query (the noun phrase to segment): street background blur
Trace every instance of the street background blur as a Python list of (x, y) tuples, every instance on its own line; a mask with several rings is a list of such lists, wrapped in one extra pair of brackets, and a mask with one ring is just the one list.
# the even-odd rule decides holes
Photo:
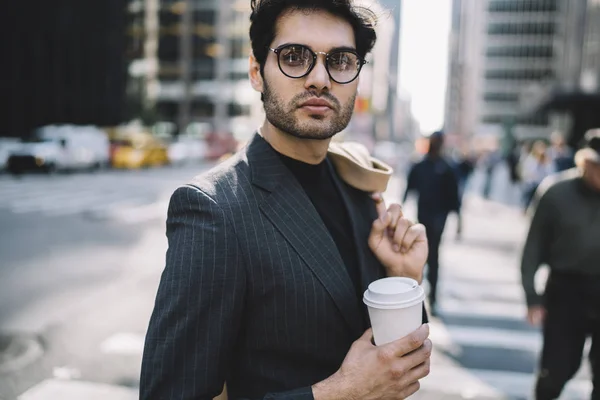
[[(0, 112), (0, 399), (136, 399), (143, 341), (166, 251), (165, 220), (168, 199), (174, 188), (226, 158), (250, 138), (263, 119), (260, 95), (253, 91), (247, 78), (249, 0), (105, 0), (91, 3), (72, 0), (52, 1), (17, 2), (0, 14), (5, 58), (0, 65), (4, 101)], [(525, 324), (526, 309), (520, 283), (519, 259), (529, 221), (524, 213), (532, 189), (547, 175), (572, 165), (572, 156), (587, 129), (600, 127), (600, 2), (588, 0), (366, 0), (381, 15), (378, 43), (361, 75), (360, 92), (350, 126), (335, 139), (360, 141), (377, 157), (393, 166), (396, 172), (385, 198), (400, 202), (409, 166), (426, 154), (429, 134), (440, 128), (446, 133), (446, 153), (465, 182), (462, 235), (457, 236), (457, 221), (451, 217), (442, 243), (439, 314), (431, 324), (435, 351), (431, 376), (424, 380), (418, 399), (530, 399), (541, 341), (540, 331)], [(589, 399), (589, 369), (584, 366), (562, 398)], [(404, 205), (408, 216), (416, 217), (414, 198)]]

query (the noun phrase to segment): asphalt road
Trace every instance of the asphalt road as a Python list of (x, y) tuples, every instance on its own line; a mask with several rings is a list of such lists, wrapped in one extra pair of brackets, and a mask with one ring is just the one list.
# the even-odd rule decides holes
[(151, 310), (166, 247), (164, 220), (169, 196), (176, 187), (207, 168), (206, 164), (139, 171), (108, 171), (92, 174), (77, 174), (53, 176), (27, 176), (19, 180), (0, 175), (0, 335), (12, 338), (35, 338), (43, 352), (22, 350), (0, 359), (0, 399), (13, 398), (44, 379), (53, 378), (68, 379), (75, 378), (136, 387), (138, 376), (140, 347)]

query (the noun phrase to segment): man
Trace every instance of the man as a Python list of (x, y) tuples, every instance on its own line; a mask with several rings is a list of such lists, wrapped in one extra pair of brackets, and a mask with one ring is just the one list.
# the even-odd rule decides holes
[[(592, 347), (589, 355), (593, 377), (593, 400), (600, 400), (600, 151), (600, 133), (596, 130), (586, 134), (587, 147), (579, 151), (575, 157), (578, 168), (547, 178), (540, 186), (536, 195), (539, 200), (533, 216), (522, 258), (522, 281), (528, 307), (528, 321), (534, 325), (543, 323), (544, 342), (539, 373), (536, 388), (536, 400), (555, 399), (559, 397), (565, 385), (576, 373), (580, 366), (585, 342), (588, 336), (592, 336)], [(543, 297), (536, 293), (534, 282), (535, 274), (542, 263), (550, 266), (550, 274)]]
[(385, 276), (406, 276), (420, 280), (428, 249), (423, 226), (406, 221), (398, 204), (386, 209), (379, 196), (357, 190), (342, 182), (326, 156), (331, 138), (347, 126), (352, 114), (360, 70), (376, 39), (372, 24), (346, 0), (266, 0), (252, 2), (250, 77), (253, 88), (262, 93), (267, 120), (247, 147), (210, 172), (181, 187), (172, 195), (167, 222), (169, 250), (145, 344), (140, 387), (142, 399), (210, 399), (218, 395), (226, 382), (229, 399), (404, 399), (419, 389), (419, 380), (428, 374), (431, 346), (426, 325), (407, 337), (384, 346), (374, 346), (362, 294), (369, 283)]
[(424, 159), (412, 167), (408, 176), (406, 190), (404, 196), (404, 202), (412, 191), (418, 193), (418, 221), (426, 227), (429, 250), (427, 261), (427, 279), (430, 285), (429, 296), (429, 301), (432, 315), (437, 314), (437, 288), (439, 269), (439, 249), (447, 217), (454, 210), (459, 216), (459, 227), (460, 225), (460, 198), (457, 178), (450, 164), (443, 156), (444, 134), (439, 130), (430, 136), (428, 153)]

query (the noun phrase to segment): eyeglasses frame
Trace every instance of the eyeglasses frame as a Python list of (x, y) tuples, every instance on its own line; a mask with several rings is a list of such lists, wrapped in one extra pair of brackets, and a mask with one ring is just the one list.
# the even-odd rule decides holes
[[(290, 43), (282, 45), (276, 48), (268, 48), (277, 56), (277, 60), (280, 71), (286, 76), (292, 79), (301, 79), (309, 75), (317, 64), (318, 55), (325, 55), (325, 67), (330, 79), (339, 84), (349, 84), (355, 81), (359, 76), (364, 65), (368, 63), (365, 59), (361, 58), (355, 50), (344, 49), (336, 50), (330, 53), (322, 52), (316, 52), (306, 45)], [(279, 54), (282, 50), (288, 47), (292, 47), (293, 46), (299, 46), (307, 49), (313, 55), (313, 62), (304, 75), (296, 77), (295, 76), (291, 76), (284, 71), (281, 65), (281, 60)], [(352, 80), (345, 82), (341, 82), (333, 78), (331, 72), (330, 72), (328, 63), (330, 56), (341, 52), (348, 52), (356, 55), (359, 61), (358, 69), (356, 75)]]

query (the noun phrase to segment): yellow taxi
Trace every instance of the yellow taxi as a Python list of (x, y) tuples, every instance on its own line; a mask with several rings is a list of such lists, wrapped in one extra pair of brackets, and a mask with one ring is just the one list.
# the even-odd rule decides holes
[(135, 169), (165, 165), (169, 163), (167, 146), (154, 136), (143, 131), (138, 132), (114, 133), (111, 137), (111, 163), (114, 168)]

